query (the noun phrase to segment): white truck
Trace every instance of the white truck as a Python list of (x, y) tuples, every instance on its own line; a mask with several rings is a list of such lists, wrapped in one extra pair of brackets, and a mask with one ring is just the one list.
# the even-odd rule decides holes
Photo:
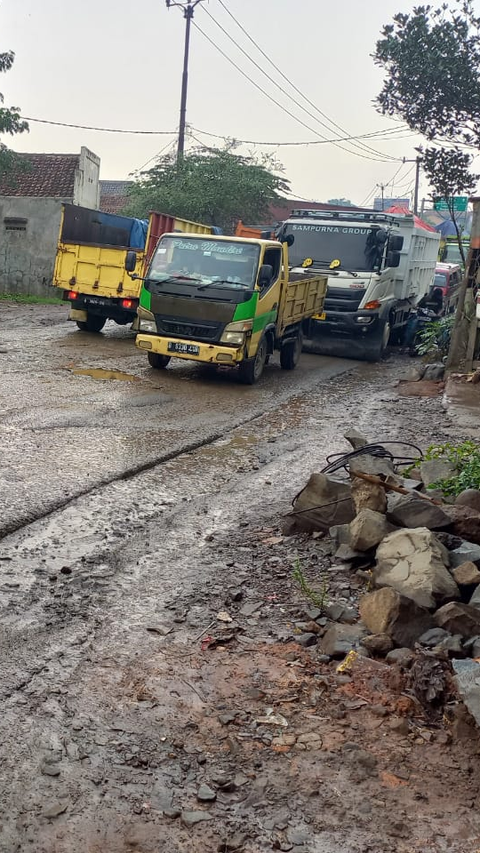
[(328, 273), (328, 288), (323, 312), (307, 322), (304, 332), (306, 348), (317, 352), (373, 361), (381, 360), (389, 342), (401, 342), (411, 310), (433, 285), (440, 236), (410, 213), (359, 212), (342, 208), (332, 211), (295, 210), (289, 219), (282, 223), (277, 233), (281, 240), (291, 235), (294, 239), (289, 251), (292, 268)]

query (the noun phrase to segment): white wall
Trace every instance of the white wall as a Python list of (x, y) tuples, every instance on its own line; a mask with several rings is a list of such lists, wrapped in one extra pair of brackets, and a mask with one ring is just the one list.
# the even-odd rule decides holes
[(100, 158), (87, 148), (82, 146), (80, 154), (79, 168), (77, 170), (75, 176), (75, 181), (73, 203), (80, 206), (92, 209), (98, 209), (100, 202), (100, 186), (99, 182), (100, 166)]

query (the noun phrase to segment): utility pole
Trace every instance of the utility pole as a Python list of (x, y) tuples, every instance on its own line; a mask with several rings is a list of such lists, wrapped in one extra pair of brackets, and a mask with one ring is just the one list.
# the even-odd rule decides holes
[(183, 157), (185, 146), (186, 116), (188, 85), (188, 73), (191, 25), (194, 15), (195, 7), (204, 0), (185, 0), (185, 2), (178, 2), (175, 0), (166, 0), (166, 5), (168, 9), (174, 6), (179, 7), (183, 12), (186, 24), (185, 31), (184, 60), (183, 69), (181, 95), (180, 116), (177, 155), (177, 163)]
[(381, 183), (382, 184), (377, 184), (377, 186), (381, 191), (381, 197), (382, 205), (381, 209), (383, 213), (384, 211), (384, 196), (385, 184)]
[(414, 159), (409, 159), (403, 158), (403, 163), (415, 163), (415, 185), (414, 190), (413, 213), (417, 216), (419, 212), (418, 208), (419, 196), (420, 174), (421, 164), (423, 161), (422, 153), (422, 149), (416, 148), (415, 150), (419, 152), (419, 155)]

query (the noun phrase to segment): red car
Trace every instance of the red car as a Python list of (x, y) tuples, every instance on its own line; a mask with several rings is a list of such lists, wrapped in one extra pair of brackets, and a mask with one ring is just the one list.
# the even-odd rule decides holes
[(461, 268), (459, 264), (437, 263), (434, 282), (431, 288), (441, 288), (444, 298), (448, 296), (451, 289), (461, 283), (463, 277)]

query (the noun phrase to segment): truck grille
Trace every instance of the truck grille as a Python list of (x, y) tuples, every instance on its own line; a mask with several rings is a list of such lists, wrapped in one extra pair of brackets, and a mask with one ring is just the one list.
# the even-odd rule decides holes
[(167, 320), (157, 315), (156, 320), (158, 332), (169, 336), (204, 341), (216, 341), (220, 339), (225, 324), (216, 322), (210, 322), (204, 321), (202, 324), (187, 322), (180, 320)]
[(366, 291), (366, 288), (352, 289), (348, 289), (333, 287), (329, 285), (327, 291), (324, 308), (326, 312), (353, 312), (357, 311)]

